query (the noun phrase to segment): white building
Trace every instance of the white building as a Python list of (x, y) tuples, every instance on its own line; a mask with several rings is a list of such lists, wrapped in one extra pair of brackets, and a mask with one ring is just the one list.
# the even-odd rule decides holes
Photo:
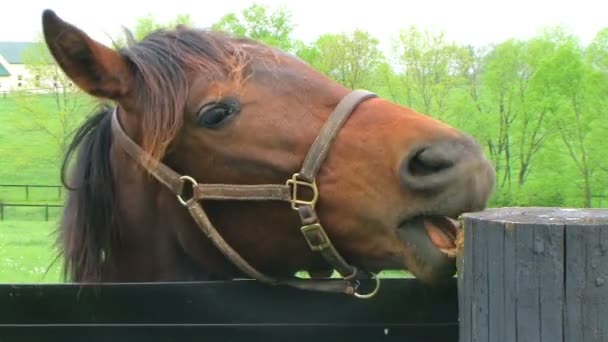
[(26, 85), (26, 80), (31, 79), (31, 76), (23, 64), (22, 57), (23, 52), (29, 47), (35, 44), (31, 42), (0, 42), (0, 92), (3, 92), (23, 89)]

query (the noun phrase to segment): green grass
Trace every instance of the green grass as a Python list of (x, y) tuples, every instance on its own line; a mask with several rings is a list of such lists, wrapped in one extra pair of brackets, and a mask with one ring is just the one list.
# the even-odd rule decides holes
[(61, 271), (60, 262), (53, 264), (56, 253), (53, 246), (54, 240), (53, 232), (56, 226), (56, 221), (14, 221), (10, 220), (0, 222), (0, 283), (56, 283), (61, 281)]
[(9, 184), (59, 184), (59, 172), (56, 149), (50, 137), (36, 132), (26, 132), (16, 123), (28, 121), (28, 113), (20, 108), (17, 98), (10, 96), (5, 99), (0, 99), (0, 155), (5, 162), (0, 169), (0, 183)]
[[(42, 108), (42, 113), (46, 107), (49, 113), (53, 113), (54, 98), (50, 96), (31, 96), (24, 98), (11, 94), (5, 98), (0, 98), (0, 157), (2, 161), (0, 169), (0, 184), (60, 185), (60, 161), (57, 143), (49, 135), (27, 129), (33, 119), (32, 108)], [(61, 208), (49, 208), (49, 222), (45, 221), (45, 208), (17, 207), (5, 207), (3, 212), (5, 221), (0, 221), (0, 283), (27, 283), (56, 282), (60, 281), (60, 262), (49, 269), (55, 256), (53, 231)], [(0, 202), (15, 204), (60, 204), (63, 200), (58, 195), (56, 188), (30, 188), (27, 200), (24, 188), (14, 188), (0, 187)], [(84, 108), (82, 119), (91, 111)]]

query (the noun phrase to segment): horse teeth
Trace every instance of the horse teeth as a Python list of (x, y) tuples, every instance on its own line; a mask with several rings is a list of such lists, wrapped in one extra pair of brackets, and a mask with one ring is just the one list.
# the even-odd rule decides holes
[(442, 248), (438, 249), (443, 253), (450, 257), (456, 257), (458, 253), (457, 248), (453, 247), (455, 248), (446, 249)]

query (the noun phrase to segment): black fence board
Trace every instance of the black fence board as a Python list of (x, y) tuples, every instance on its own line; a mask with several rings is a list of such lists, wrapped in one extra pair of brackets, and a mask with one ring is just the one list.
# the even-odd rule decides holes
[[(57, 337), (62, 336), (69, 340), (87, 340), (91, 337), (103, 340), (104, 336), (151, 341), (191, 340), (191, 333), (203, 340), (208, 336), (216, 336), (212, 340), (256, 340), (259, 335), (266, 340), (333, 340), (454, 341), (458, 341), (458, 313), (456, 280), (447, 288), (436, 289), (423, 285), (414, 279), (384, 279), (380, 293), (371, 300), (361, 300), (342, 295), (302, 291), (285, 287), (272, 287), (253, 281), (147, 284), (112, 284), (80, 286), (75, 284), (35, 285), (0, 285), (0, 342), (15, 341), (46, 336)], [(247, 333), (256, 338), (246, 339)]]
[(154, 341), (172, 342), (207, 341), (259, 341), (310, 342), (339, 341), (368, 342), (372, 341), (429, 342), (457, 341), (458, 327), (453, 325), (423, 326), (393, 326), (389, 328), (370, 326), (266, 326), (262, 325), (242, 326), (121, 326), (46, 326), (33, 329), (26, 327), (0, 327), (0, 342), (15, 341), (84, 341), (88, 342), (105, 341), (117, 342)]

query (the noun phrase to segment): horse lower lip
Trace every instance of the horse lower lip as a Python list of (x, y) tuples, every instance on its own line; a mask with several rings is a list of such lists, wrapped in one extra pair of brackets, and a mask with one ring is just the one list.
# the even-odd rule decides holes
[(417, 229), (425, 231), (425, 232), (429, 239), (436, 248), (444, 252), (454, 250), (456, 247), (455, 241), (457, 237), (459, 229), (459, 222), (448, 217), (442, 216), (420, 216), (406, 221), (399, 225), (399, 229)]

